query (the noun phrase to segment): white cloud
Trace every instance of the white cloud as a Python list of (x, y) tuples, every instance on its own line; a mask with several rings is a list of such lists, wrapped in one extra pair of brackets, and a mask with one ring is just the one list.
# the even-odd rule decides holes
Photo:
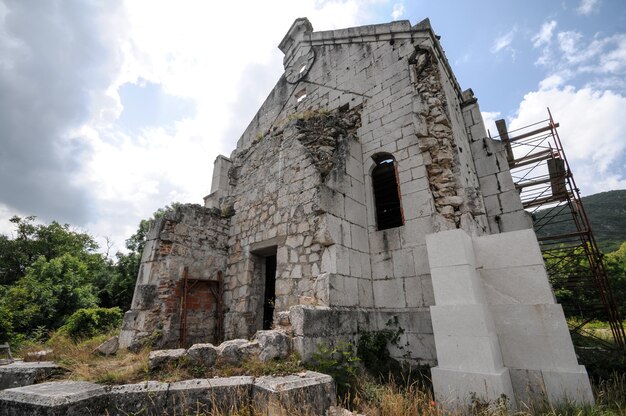
[[(122, 67), (114, 85), (100, 95), (93, 108), (94, 120), (80, 129), (81, 136), (86, 138), (94, 150), (92, 156), (85, 165), (84, 183), (96, 192), (97, 218), (86, 226), (96, 235), (112, 237), (119, 249), (125, 239), (134, 231), (139, 220), (148, 216), (155, 210), (173, 201), (199, 203), (209, 191), (214, 158), (219, 154), (229, 155), (247, 124), (282, 73), (282, 55), (276, 46), (296, 17), (308, 16), (316, 31), (358, 25), (367, 18), (368, 1), (344, 0), (292, 2), (287, 0), (276, 1), (271, 10), (263, 2), (243, 1), (219, 4), (193, 1), (172, 2), (145, 0), (125, 2), (127, 21), (118, 22), (128, 30), (127, 37), (119, 39)], [(196, 106), (196, 117), (179, 121), (169, 128), (146, 128), (134, 137), (117, 130), (109, 122), (119, 116), (121, 105), (117, 89), (126, 82), (137, 83), (141, 81), (159, 84), (167, 94), (193, 99)]]
[(404, 2), (394, 3), (391, 15), (394, 20), (396, 20), (403, 16), (405, 9)]
[(580, 4), (576, 10), (578, 14), (583, 15), (588, 15), (594, 12), (596, 12), (600, 4), (600, 0), (581, 0)]
[(491, 53), (495, 54), (502, 51), (508, 51), (514, 58), (515, 54), (515, 49), (513, 49), (511, 45), (513, 41), (517, 28), (515, 27), (508, 32), (500, 36), (495, 39), (490, 50)]
[(601, 91), (588, 88), (575, 89), (571, 86), (563, 86), (561, 80), (545, 79), (538, 90), (525, 95), (514, 118), (510, 122), (510, 131), (547, 118), (546, 107), (549, 107), (556, 121), (560, 123), (559, 134), (577, 182), (584, 195), (615, 189), (626, 188), (626, 173), (624, 167), (624, 160), (626, 156), (626, 119), (623, 115), (626, 107), (626, 97), (610, 91)]
[(555, 20), (551, 20), (551, 21), (543, 23), (543, 24), (539, 32), (532, 39), (533, 47), (538, 48), (544, 45), (548, 45), (551, 43), (553, 32), (557, 25), (557, 23)]
[(493, 112), (481, 111), (481, 113), (488, 135), (490, 134), (492, 137), (497, 136), (497, 130), (495, 125), (495, 121), (500, 118), (501, 114), (500, 112)]
[(566, 81), (559, 75), (554, 74), (542, 80), (539, 85), (539, 89), (542, 90), (546, 90), (553, 89), (563, 84)]
[[(220, 153), (229, 155), (247, 124), (282, 73), (282, 54), (276, 47), (296, 17), (307, 16), (317, 31), (360, 25), (371, 19), (372, 4), (387, 0), (305, 0), (301, 1), (273, 0), (270, 8), (265, 2), (243, 0), (221, 3), (187, 0), (174, 2), (161, 0), (123, 0), (115, 10), (112, 3), (96, 7), (67, 4), (67, 10), (47, 2), (59, 14), (54, 16), (27, 2), (0, 2), (0, 70), (9, 69), (22, 78), (25, 73), (12, 69), (13, 62), (32, 61), (40, 79), (57, 86), (61, 80), (75, 87), (67, 90), (77, 97), (75, 106), (86, 114), (79, 119), (59, 119), (58, 134), (43, 136), (42, 158), (51, 158), (49, 148), (59, 149), (59, 169), (69, 170), (62, 184), (71, 181), (72, 189), (85, 200), (80, 221), (70, 212), (66, 218), (50, 217), (43, 220), (59, 219), (79, 224), (98, 236), (111, 236), (119, 250), (141, 219), (149, 216), (156, 209), (174, 201), (200, 203), (209, 190), (214, 159)], [(195, 113), (168, 126), (140, 129), (135, 133), (119, 130), (116, 120), (124, 110), (119, 88), (126, 83), (153, 83), (170, 96), (186, 98), (195, 104)], [(31, 196), (19, 210), (14, 200), (16, 193), (5, 192), (13, 198), (0, 199), (0, 227), (6, 227), (2, 219), (10, 212), (41, 215), (53, 201), (68, 207), (79, 206), (63, 195), (46, 199), (21, 187), (22, 194)], [(84, 61), (66, 62), (71, 71), (51, 70), (45, 58), (58, 63), (58, 56), (85, 50)], [(14, 84), (18, 103), (30, 99), (28, 86), (39, 87), (37, 82), (15, 83), (13, 79), (5, 78), (5, 82)], [(23, 16), (36, 15), (38, 20), (26, 19), (5, 25), (4, 20), (17, 17), (6, 9), (18, 8)], [(64, 18), (68, 22), (58, 36), (49, 28), (49, 39), (40, 39), (48, 26), (59, 31)], [(0, 177), (0, 190), (6, 190), (12, 181)], [(70, 94), (58, 94), (53, 99), (62, 104)], [(31, 163), (33, 176), (47, 174), (38, 171), (36, 163)], [(4, 36), (5, 28), (15, 29), (16, 36)], [(31, 45), (40, 45), (42, 53), (32, 53)], [(92, 75), (98, 77), (96, 82), (84, 82)], [(79, 154), (70, 144), (85, 149)], [(51, 109), (59, 107), (46, 102), (45, 107)], [(394, 12), (402, 14), (401, 2)], [(53, 196), (59, 190), (47, 187)], [(0, 124), (0, 134), (7, 129)], [(69, 158), (64, 153), (75, 153)]]

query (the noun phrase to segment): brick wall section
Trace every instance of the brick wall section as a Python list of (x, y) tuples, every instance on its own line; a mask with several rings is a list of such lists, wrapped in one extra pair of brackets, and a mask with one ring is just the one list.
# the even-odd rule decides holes
[[(205, 208), (198, 205), (183, 205), (156, 221), (148, 233), (140, 268), (131, 309), (125, 314), (120, 339), (121, 347), (137, 346), (143, 339), (150, 338), (156, 347), (176, 347), (179, 342), (180, 329), (183, 269), (189, 267), (189, 279), (217, 280), (218, 271), (223, 273), (226, 268), (228, 218), (223, 217), (219, 211)], [(195, 290), (189, 292), (192, 307), (188, 316), (188, 342), (215, 342), (216, 313), (213, 296), (206, 290), (207, 283), (200, 283)]]

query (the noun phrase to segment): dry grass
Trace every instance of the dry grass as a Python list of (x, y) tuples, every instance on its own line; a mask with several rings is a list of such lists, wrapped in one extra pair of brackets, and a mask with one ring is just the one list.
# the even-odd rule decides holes
[[(24, 358), (29, 353), (51, 348), (54, 352), (46, 358), (61, 364), (68, 372), (60, 378), (91, 381), (106, 384), (122, 384), (153, 380), (169, 382), (195, 378), (206, 378), (245, 375), (255, 376), (291, 374), (306, 370), (295, 354), (283, 361), (263, 362), (256, 360), (246, 360), (239, 367), (220, 364), (210, 368), (191, 365), (185, 361), (167, 366), (155, 372), (148, 372), (148, 349), (137, 353), (121, 351), (114, 357), (105, 357), (94, 355), (93, 350), (110, 335), (101, 336), (76, 344), (64, 336), (56, 335), (45, 344), (33, 344), (25, 346), (17, 353)], [(440, 404), (436, 403), (431, 392), (418, 382), (397, 383), (393, 382), (379, 383), (371, 378), (363, 376), (359, 380), (351, 396), (340, 400), (341, 404), (367, 416), (440, 416), (452, 414), (443, 410)], [(476, 402), (470, 414), (482, 416), (494, 416), (510, 414), (518, 416), (536, 415), (557, 416), (609, 416), (626, 415), (626, 374), (615, 374), (609, 380), (603, 381), (594, 386), (595, 406), (564, 405), (556, 407), (543, 403), (533, 407), (527, 405), (521, 412), (509, 413), (502, 404)], [(237, 410), (226, 412), (215, 409), (208, 412), (204, 409), (187, 409), (181, 414), (215, 416), (230, 414), (244, 416), (259, 413), (243, 403)], [(307, 414), (303, 409), (282, 409), (280, 414), (291, 415)]]
[(93, 354), (94, 349), (111, 336), (111, 334), (99, 336), (91, 339), (76, 343), (67, 337), (57, 333), (48, 341), (44, 344), (31, 343), (23, 346), (17, 354), (26, 360), (35, 361), (37, 357), (27, 354), (45, 350), (52, 350), (52, 354), (46, 355), (45, 360), (54, 361), (62, 366), (67, 372), (58, 378), (63, 379), (90, 381), (105, 384), (127, 384), (150, 380), (170, 382), (196, 378), (205, 378), (239, 376), (245, 375), (252, 376), (274, 375), (278, 376), (297, 373), (306, 370), (295, 353), (285, 360), (265, 362), (255, 359), (244, 360), (241, 365), (235, 366), (219, 363), (215, 366), (209, 367), (194, 365), (183, 359), (178, 363), (169, 364), (156, 371), (150, 372), (148, 368), (149, 349), (144, 349), (138, 353), (122, 350), (113, 356), (106, 357)]
[(149, 350), (143, 350), (136, 354), (128, 351), (121, 351), (114, 356), (108, 357), (93, 354), (94, 349), (111, 336), (111, 334), (98, 336), (82, 342), (75, 343), (66, 336), (56, 334), (44, 344), (29, 344), (20, 349), (19, 354), (26, 360), (32, 360), (36, 358), (27, 354), (48, 349), (53, 351), (44, 359), (54, 361), (62, 366), (67, 372), (59, 377), (63, 379), (91, 381), (106, 384), (121, 384), (138, 382), (149, 379), (148, 366), (148, 360)]
[(353, 397), (347, 398), (343, 403), (345, 407), (350, 406), (354, 411), (367, 416), (411, 416), (415, 415), (436, 416), (469, 414), (479, 416), (502, 416), (506, 415), (525, 416), (537, 415), (550, 416), (626, 416), (626, 374), (616, 374), (610, 380), (604, 381), (593, 387), (596, 402), (594, 406), (584, 406), (572, 404), (563, 404), (559, 406), (553, 406), (547, 403), (541, 403), (530, 406), (523, 405), (521, 410), (514, 412), (507, 410), (505, 403), (485, 403), (477, 400), (468, 412), (452, 412), (444, 410), (440, 404), (436, 403), (431, 392), (417, 383), (400, 386), (393, 382), (379, 384), (370, 379), (361, 380)]

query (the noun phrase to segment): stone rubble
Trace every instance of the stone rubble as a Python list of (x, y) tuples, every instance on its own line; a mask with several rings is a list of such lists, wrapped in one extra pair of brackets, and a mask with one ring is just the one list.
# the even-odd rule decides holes
[(235, 366), (240, 365), (243, 360), (251, 358), (257, 358), (262, 361), (287, 358), (291, 350), (291, 339), (285, 332), (277, 330), (258, 331), (253, 340), (237, 339), (226, 341), (217, 346), (208, 343), (202, 344), (195, 344), (188, 349), (153, 350), (149, 353), (149, 369), (153, 371), (169, 364), (179, 363), (181, 359), (185, 359), (194, 365), (201, 365), (207, 368), (214, 366), (218, 361), (222, 363)]
[(99, 355), (108, 356), (115, 355), (119, 348), (119, 340), (117, 335), (108, 339), (94, 349), (93, 353)]

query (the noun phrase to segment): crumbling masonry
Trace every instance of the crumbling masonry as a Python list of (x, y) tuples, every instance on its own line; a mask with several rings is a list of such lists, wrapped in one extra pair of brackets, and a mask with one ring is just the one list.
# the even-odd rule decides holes
[(534, 232), (513, 184), (502, 143), (487, 138), (477, 102), (471, 90), (461, 91), (428, 20), (413, 26), (407, 21), (315, 33), (307, 19), (297, 19), (279, 46), (284, 55), (285, 72), (240, 139), (230, 158), (219, 156), (215, 162), (211, 190), (203, 206), (185, 205), (157, 222), (148, 237), (131, 310), (125, 316), (120, 344), (131, 348), (149, 339), (158, 348), (252, 336), (260, 329), (282, 328), (292, 336), (293, 347), (307, 360), (320, 344), (357, 339), (363, 331), (402, 330), (400, 342), (391, 346), (394, 357), (410, 363), (430, 366), (438, 399), (455, 403), (467, 401), (472, 393), (490, 400), (505, 394), (515, 403), (531, 399), (593, 401), (585, 369), (578, 365), (561, 308), (553, 299)]

